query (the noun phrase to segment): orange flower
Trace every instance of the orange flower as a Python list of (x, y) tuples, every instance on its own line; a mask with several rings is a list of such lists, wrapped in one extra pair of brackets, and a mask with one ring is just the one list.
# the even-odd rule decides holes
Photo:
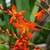
[(21, 27), (18, 33), (21, 34), (22, 34), (26, 32), (27, 34), (26, 35), (30, 38), (32, 38), (32, 33), (29, 32), (29, 28), (28, 23), (23, 23), (22, 22)]
[(26, 47), (31, 44), (31, 45), (33, 44), (29, 41), (28, 37), (23, 34), (22, 34), (21, 38), (18, 38), (15, 43), (14, 48), (13, 46), (12, 50), (29, 50), (29, 47)]
[(23, 34), (22, 33), (22, 37), (16, 40), (15, 44), (15, 48), (19, 50), (29, 50), (29, 48), (27, 46), (29, 42), (28, 41), (28, 37)]
[[(17, 11), (16, 13), (16, 8), (14, 4), (12, 7), (12, 11), (9, 10), (9, 13), (13, 15), (12, 16), (10, 20), (10, 25), (11, 23), (14, 27), (19, 28), (20, 28), (20, 29), (18, 33), (20, 34), (27, 33), (26, 35), (31, 39), (32, 37), (32, 33), (29, 31), (30, 29), (35, 31), (39, 31), (39, 29), (35, 28), (36, 24), (37, 23), (27, 22), (28, 21), (23, 18), (23, 14), (25, 14), (25, 11), (22, 11), (18, 13)], [(16, 19), (16, 22), (14, 22), (14, 19)]]
[(40, 31), (40, 30), (36, 28), (36, 23), (34, 22), (29, 22), (28, 25), (31, 30), (36, 31)]
[(36, 20), (40, 21), (41, 23), (43, 15), (45, 11), (43, 10), (39, 11), (38, 13), (34, 14), (33, 15), (33, 16), (37, 16)]
[(24, 20), (21, 24), (12, 22), (12, 25), (17, 28), (21, 28), (20, 29), (18, 32), (19, 34), (28, 33), (26, 35), (30, 38), (32, 38), (32, 33), (29, 31), (30, 29), (35, 31), (39, 31), (39, 29), (35, 28), (36, 24), (37, 23), (28, 22), (24, 22)]
[(24, 20), (23, 17), (24, 13), (25, 15), (25, 10), (24, 10), (20, 12), (16, 12), (16, 8), (14, 4), (12, 7), (12, 15), (13, 15), (10, 20), (10, 25), (11, 23), (14, 19), (17, 19), (15, 20), (20, 19), (17, 21)]
[(12, 10), (11, 12), (8, 8), (8, 10), (4, 10), (4, 13), (6, 13), (12, 16), (10, 19), (10, 25), (12, 22), (13, 21), (16, 19), (17, 20), (18, 18), (18, 21), (23, 22), (21, 21), (25, 21), (27, 20), (23, 19), (23, 15), (25, 14), (25, 10), (20, 11), (22, 12), (17, 12), (16, 7), (15, 5), (12, 5)]
[(15, 43), (15, 47), (17, 44), (19, 46), (23, 44), (23, 42), (26, 43), (24, 42), (28, 42), (28, 37), (23, 34), (22, 34), (21, 38), (18, 38)]
[(13, 22), (12, 21), (12, 25), (16, 28), (20, 28), (21, 27), (20, 23), (16, 22), (17, 23)]

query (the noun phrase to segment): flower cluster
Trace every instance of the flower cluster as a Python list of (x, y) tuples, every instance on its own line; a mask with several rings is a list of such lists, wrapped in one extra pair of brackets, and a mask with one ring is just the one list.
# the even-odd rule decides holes
[[(25, 10), (23, 10), (20, 12), (16, 12), (16, 8), (15, 5), (12, 5), (12, 11), (10, 10), (9, 9), (4, 11), (4, 13), (6, 13), (10, 15), (11, 15), (11, 17), (9, 23), (15, 27), (15, 28), (19, 28), (18, 34), (22, 35), (21, 36), (21, 38), (17, 38), (16, 42), (15, 43), (15, 47), (12, 48), (12, 50), (29, 50), (29, 47), (26, 46), (30, 43), (31, 45), (32, 43), (31, 44), (29, 40), (30, 38), (31, 40), (33, 36), (31, 32), (30, 31), (30, 30), (37, 31), (41, 31), (37, 28), (36, 27), (36, 23), (34, 22), (29, 22), (22, 16), (25, 14)], [(15, 19), (15, 23), (14, 21)]]
[(29, 41), (28, 37), (23, 34), (21, 38), (17, 39), (13, 48), (11, 49), (14, 50), (29, 50), (29, 47), (26, 46), (33, 44), (30, 42)]
[[(24, 10), (20, 12), (16, 12), (16, 8), (14, 4), (12, 7), (12, 11), (8, 10), (3, 12), (10, 14), (11, 15), (13, 16), (10, 18), (10, 22), (8, 22), (16, 28), (19, 28), (18, 34), (22, 34), (21, 35), (25, 33), (26, 33), (26, 37), (27, 35), (31, 40), (32, 36), (32, 33), (29, 31), (30, 29), (34, 31), (39, 31), (39, 29), (35, 28), (36, 24), (35, 22), (29, 22), (24, 18), (23, 17), (24, 13), (25, 15), (25, 10)], [(13, 21), (16, 20), (16, 22)]]
[[(16, 38), (18, 39), (16, 41), (14, 47), (13, 46), (12, 50), (29, 50), (28, 44), (29, 45), (33, 45), (29, 40), (33, 38), (32, 32), (29, 30), (36, 31), (40, 31), (40, 29), (36, 28), (36, 25), (38, 25), (34, 22), (30, 22), (26, 20), (23, 16), (26, 12), (25, 11), (25, 10), (20, 11), (22, 12), (17, 12), (16, 7), (15, 5), (12, 5), (12, 10), (7, 9), (9, 10), (4, 10), (3, 12), (10, 15), (11, 16), (10, 19), (9, 23), (16, 28), (20, 29), (18, 30), (18, 34), (22, 35), (21, 36), (21, 38), (18, 38), (17, 37), (13, 31), (12, 34), (11, 33), (10, 35), (8, 30), (5, 31), (7, 31), (9, 36), (13, 36), (12, 35)], [(42, 10), (36, 14), (33, 14), (33, 16), (37, 16), (37, 18), (36, 19), (40, 21), (41, 23), (43, 15), (45, 12), (46, 11)], [(2, 9), (2, 6), (0, 6), (0, 9)], [(37, 48), (33, 49), (36, 50), (36, 49)], [(40, 50), (40, 49), (39, 48), (39, 50)]]

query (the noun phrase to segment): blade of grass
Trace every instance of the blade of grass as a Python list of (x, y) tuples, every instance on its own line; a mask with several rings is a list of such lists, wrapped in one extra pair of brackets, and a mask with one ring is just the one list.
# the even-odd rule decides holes
[(16, 7), (18, 12), (22, 10), (23, 9), (22, 6), (22, 0), (16, 0)]
[[(3, 13), (5, 24), (6, 22), (6, 27), (10, 30), (15, 30), (13, 28), (9, 23), (9, 15)], [(7, 9), (6, 5), (5, 0), (4, 0), (2, 1), (1, 1), (4, 8), (5, 9)]]
[(26, 14), (23, 16), (28, 20), (30, 20), (30, 16), (29, 18), (30, 14), (30, 9), (29, 0), (22, 0), (22, 6), (23, 10), (26, 10)]
[(8, 46), (4, 44), (0, 44), (0, 50), (9, 50), (9, 46)]
[(6, 23), (6, 29), (7, 27), (10, 31), (15, 29), (13, 29), (13, 28), (9, 23), (9, 15), (5, 14), (2, 15), (4, 15), (4, 19)]

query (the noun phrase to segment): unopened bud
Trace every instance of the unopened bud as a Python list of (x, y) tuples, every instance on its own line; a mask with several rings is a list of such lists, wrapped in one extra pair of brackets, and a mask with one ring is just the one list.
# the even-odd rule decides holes
[(42, 2), (46, 2), (46, 0), (42, 0)]
[(3, 7), (0, 3), (0, 10), (3, 10)]
[(40, 7), (40, 4), (37, 3), (36, 6)]

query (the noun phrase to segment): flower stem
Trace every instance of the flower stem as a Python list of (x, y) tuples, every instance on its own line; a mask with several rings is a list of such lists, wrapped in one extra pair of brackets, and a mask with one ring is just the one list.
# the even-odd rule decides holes
[(47, 28), (43, 26), (41, 26), (37, 24), (36, 26), (41, 27), (43, 29), (50, 30), (50, 29)]

